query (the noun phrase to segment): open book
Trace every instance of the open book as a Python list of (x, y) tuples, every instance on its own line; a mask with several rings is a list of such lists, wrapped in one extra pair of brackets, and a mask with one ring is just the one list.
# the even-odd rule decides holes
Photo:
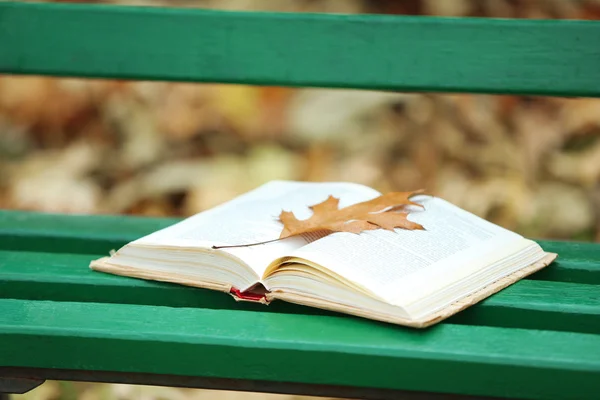
[(188, 285), (227, 292), (237, 299), (266, 303), (281, 300), (407, 326), (424, 327), (438, 322), (551, 263), (557, 255), (544, 252), (537, 243), (471, 214), (437, 197), (420, 195), (410, 198), (424, 207), (411, 206), (408, 219), (423, 226), (425, 230), (379, 229), (355, 233), (306, 234), (256, 246), (213, 249), (213, 246), (250, 244), (279, 238), (283, 226), (277, 217), (282, 210), (292, 211), (298, 219), (308, 218), (312, 213), (309, 207), (325, 200), (330, 194), (340, 199), (340, 208), (377, 197), (380, 193), (368, 187), (351, 183), (320, 183), (273, 181), (223, 204), (129, 243), (108, 257), (93, 261), (90, 266), (94, 270), (121, 275)]

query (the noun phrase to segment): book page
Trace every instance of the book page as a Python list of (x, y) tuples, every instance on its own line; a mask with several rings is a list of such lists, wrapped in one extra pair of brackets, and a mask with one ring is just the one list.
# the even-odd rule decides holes
[(453, 267), (467, 265), (475, 260), (488, 256), (493, 252), (524, 240), (521, 236), (469, 213), (441, 199), (428, 196), (417, 196), (412, 199), (425, 206), (425, 210), (412, 206), (408, 219), (424, 226), (426, 230), (408, 230), (398, 229), (391, 231), (381, 229), (354, 234), (348, 233), (335, 233), (314, 242), (294, 252), (293, 256), (303, 258), (318, 264), (347, 279), (379, 297), (397, 305), (415, 300), (422, 295), (430, 281), (424, 278), (424, 274), (433, 274), (450, 282), (453, 277)]
[[(226, 203), (188, 218), (181, 222), (137, 240), (133, 243), (144, 245), (201, 248), (209, 248), (214, 245), (243, 245), (277, 239), (282, 231), (283, 226), (277, 219), (282, 210), (294, 212), (297, 218), (302, 219), (308, 218), (312, 212), (308, 207), (326, 200), (330, 194), (340, 198), (340, 207), (367, 200), (380, 194), (376, 191), (363, 185), (339, 182), (316, 183), (283, 181), (272, 181)], [(318, 238), (312, 234), (299, 237), (294, 237), (271, 243), (247, 247), (239, 247), (220, 250), (240, 259), (251, 267), (260, 278), (269, 263), (276, 258), (295, 250)]]

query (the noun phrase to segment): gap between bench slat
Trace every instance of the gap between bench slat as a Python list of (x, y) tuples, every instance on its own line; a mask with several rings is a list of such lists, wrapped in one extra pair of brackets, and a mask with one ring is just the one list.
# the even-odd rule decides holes
[[(0, 297), (18, 299), (160, 305), (175, 307), (197, 307), (201, 308), (327, 315), (337, 315), (332, 312), (277, 301), (268, 306), (236, 301), (225, 293), (170, 284), (117, 276), (90, 270), (87, 264), (96, 256), (46, 253), (0, 251)], [(596, 285), (579, 284), (530, 280), (524, 280), (514, 284), (479, 304), (460, 313), (447, 321), (451, 323), (529, 328), (581, 332), (600, 333), (600, 287)]]
[(598, 45), (600, 22), (557, 20), (550, 21), (479, 18), (446, 18), (370, 15), (331, 15), (284, 13), (246, 13), (193, 9), (76, 4), (4, 2), (0, 4), (0, 73), (29, 74), (148, 80), (190, 81), (294, 86), (335, 87), (412, 91), (493, 93), (537, 95), (600, 96), (600, 49)]
[(0, 300), (0, 359), (3, 366), (11, 366), (161, 373), (230, 378), (349, 385), (395, 389), (439, 391), (450, 393), (548, 398), (589, 398), (600, 391), (600, 335), (444, 324), (420, 331), (353, 318), (234, 311), (107, 304), (16, 300)]

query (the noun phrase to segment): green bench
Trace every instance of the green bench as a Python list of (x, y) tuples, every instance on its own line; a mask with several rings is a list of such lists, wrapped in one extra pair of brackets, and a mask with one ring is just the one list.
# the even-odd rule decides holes
[[(145, 384), (361, 398), (463, 398), (467, 396), (539, 399), (556, 398), (573, 399), (596, 398), (600, 392), (600, 244), (542, 241), (543, 248), (561, 255), (556, 263), (429, 330), (414, 330), (289, 304), (262, 306), (236, 302), (221, 293), (95, 273), (88, 269), (89, 261), (140, 236), (174, 223), (175, 219), (105, 216), (56, 215), (17, 211), (0, 211), (0, 393), (23, 393), (47, 379)], [(600, 21), (537, 21), (384, 16), (309, 15), (225, 12), (97, 5), (2, 2), (0, 6), (0, 73), (154, 80), (221, 82), (272, 85), (361, 88), (390, 90), (600, 97)]]

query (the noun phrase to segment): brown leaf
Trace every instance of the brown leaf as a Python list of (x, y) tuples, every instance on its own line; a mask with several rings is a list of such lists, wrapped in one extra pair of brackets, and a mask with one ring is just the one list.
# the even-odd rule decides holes
[(410, 200), (410, 197), (419, 192), (392, 192), (364, 202), (359, 203), (339, 209), (339, 199), (332, 196), (328, 197), (325, 201), (310, 207), (313, 212), (312, 216), (305, 220), (298, 220), (292, 212), (282, 211), (279, 217), (284, 226), (279, 239), (281, 239), (306, 233), (324, 231), (359, 233), (366, 230), (382, 229), (391, 230), (395, 228), (400, 228), (412, 230), (417, 229), (425, 229), (419, 224), (412, 222), (407, 219), (408, 212), (398, 212), (397, 209), (405, 205), (422, 206)]

